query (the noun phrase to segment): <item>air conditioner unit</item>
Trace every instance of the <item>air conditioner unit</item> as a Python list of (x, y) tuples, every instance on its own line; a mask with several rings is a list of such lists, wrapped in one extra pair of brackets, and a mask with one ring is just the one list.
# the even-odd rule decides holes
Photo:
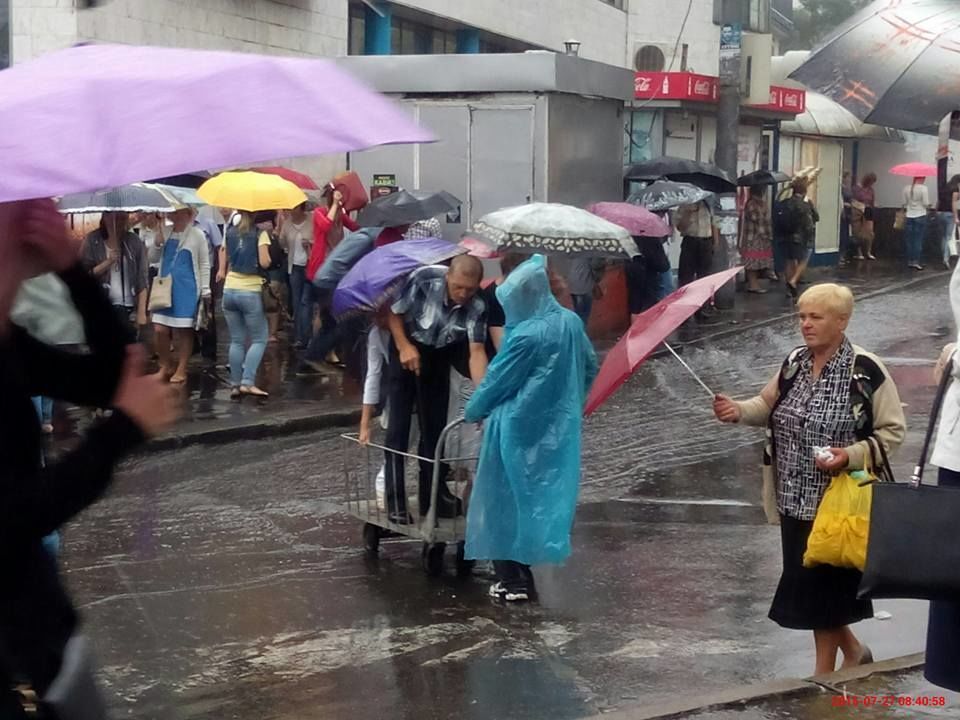
[(744, 104), (753, 105), (766, 104), (769, 100), (771, 73), (771, 59), (773, 47), (772, 35), (744, 33), (742, 37), (741, 64), (741, 91)]
[[(673, 59), (674, 45), (666, 43), (646, 42), (641, 41), (634, 44), (632, 59), (633, 70), (644, 72), (663, 72), (670, 68)], [(673, 64), (673, 70), (680, 70), (679, 58)]]

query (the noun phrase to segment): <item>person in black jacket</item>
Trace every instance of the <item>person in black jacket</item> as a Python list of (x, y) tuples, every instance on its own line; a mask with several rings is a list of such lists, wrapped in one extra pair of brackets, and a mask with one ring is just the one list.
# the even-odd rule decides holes
[[(41, 698), (60, 669), (64, 648), (78, 627), (78, 617), (60, 581), (54, 560), (45, 550), (41, 540), (98, 499), (108, 487), (115, 463), (149, 436), (171, 426), (178, 413), (175, 393), (157, 376), (143, 376), (143, 349), (124, 345), (120, 321), (98, 284), (79, 264), (79, 247), (68, 238), (62, 218), (50, 200), (0, 203), (0, 363), (0, 563), (6, 578), (0, 597), (0, 718), (24, 717), (21, 696), (13, 688), (25, 684)], [(21, 282), (31, 276), (56, 271), (68, 287), (83, 321), (90, 353), (73, 354), (43, 344), (9, 321), (11, 305)], [(113, 410), (109, 418), (96, 423), (79, 446), (56, 463), (41, 468), (41, 431), (31, 398), (35, 394)]]

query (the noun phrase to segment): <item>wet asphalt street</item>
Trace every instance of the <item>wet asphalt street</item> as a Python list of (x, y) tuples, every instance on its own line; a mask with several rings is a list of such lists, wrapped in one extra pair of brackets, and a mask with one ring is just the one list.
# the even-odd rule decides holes
[[(342, 442), (336, 431), (150, 455), (126, 463), (110, 496), (85, 514), (65, 534), (66, 579), (85, 616), (118, 717), (284, 719), (389, 717), (396, 720), (471, 718), (553, 720), (594, 716), (608, 710), (782, 677), (809, 676), (814, 662), (809, 634), (782, 630), (765, 618), (780, 567), (779, 529), (766, 525), (759, 504), (760, 431), (722, 426), (713, 421), (709, 398), (673, 359), (650, 361), (586, 426), (583, 486), (574, 537), (575, 554), (566, 567), (537, 570), (540, 604), (502, 608), (486, 598), (487, 578), (425, 577), (417, 542), (387, 542), (374, 562), (362, 550), (359, 522), (338, 511), (343, 494)], [(856, 310), (849, 336), (887, 360), (907, 407), (910, 437), (894, 463), (902, 478), (916, 458), (932, 393), (931, 367), (953, 326), (943, 280), (865, 301)], [(717, 390), (740, 396), (760, 388), (799, 339), (791, 322), (744, 331), (686, 351), (685, 358)], [(857, 628), (879, 659), (923, 650), (927, 606), (918, 602), (882, 602), (891, 619), (866, 621)]]

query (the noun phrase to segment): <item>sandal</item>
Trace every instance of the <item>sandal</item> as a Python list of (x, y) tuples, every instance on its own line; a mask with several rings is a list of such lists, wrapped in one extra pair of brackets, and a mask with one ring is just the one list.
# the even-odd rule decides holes
[(269, 393), (255, 386), (242, 386), (238, 389), (241, 394), (256, 397), (265, 398), (269, 397)]
[(232, 388), (230, 394), (231, 399), (239, 399), (242, 394), (241, 390), (239, 386)]
[(169, 380), (170, 384), (183, 384), (187, 382), (187, 375), (174, 374)]

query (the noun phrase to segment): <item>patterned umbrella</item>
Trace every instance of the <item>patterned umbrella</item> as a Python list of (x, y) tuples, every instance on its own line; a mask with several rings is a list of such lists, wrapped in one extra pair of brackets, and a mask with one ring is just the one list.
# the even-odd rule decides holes
[(906, 130), (934, 132), (943, 117), (958, 107), (956, 76), (960, 76), (960, 4), (953, 0), (878, 0), (839, 27), (790, 77), (837, 102), (864, 122)]
[(649, 210), (638, 205), (621, 202), (603, 202), (590, 205), (587, 210), (603, 218), (624, 228), (634, 237), (645, 237), (660, 238), (669, 236), (672, 232), (669, 224)]
[(510, 250), (572, 256), (620, 257), (633, 257), (640, 254), (628, 230), (582, 209), (563, 204), (532, 203), (496, 211), (485, 216), (475, 223), (468, 234), (485, 241), (498, 250)]
[(73, 214), (107, 212), (173, 212), (176, 203), (157, 188), (138, 183), (126, 185), (90, 193), (80, 193), (64, 196), (58, 204), (60, 212), (67, 214)]
[(340, 281), (334, 292), (332, 308), (335, 316), (340, 317), (350, 312), (372, 312), (391, 299), (412, 271), (422, 266), (436, 264), (465, 253), (466, 249), (439, 239), (424, 239), (399, 241), (376, 249), (361, 258)]
[(633, 194), (628, 198), (627, 202), (644, 207), (653, 212), (662, 212), (686, 205), (694, 204), (713, 197), (714, 193), (687, 183), (675, 182), (662, 180), (653, 183)]

